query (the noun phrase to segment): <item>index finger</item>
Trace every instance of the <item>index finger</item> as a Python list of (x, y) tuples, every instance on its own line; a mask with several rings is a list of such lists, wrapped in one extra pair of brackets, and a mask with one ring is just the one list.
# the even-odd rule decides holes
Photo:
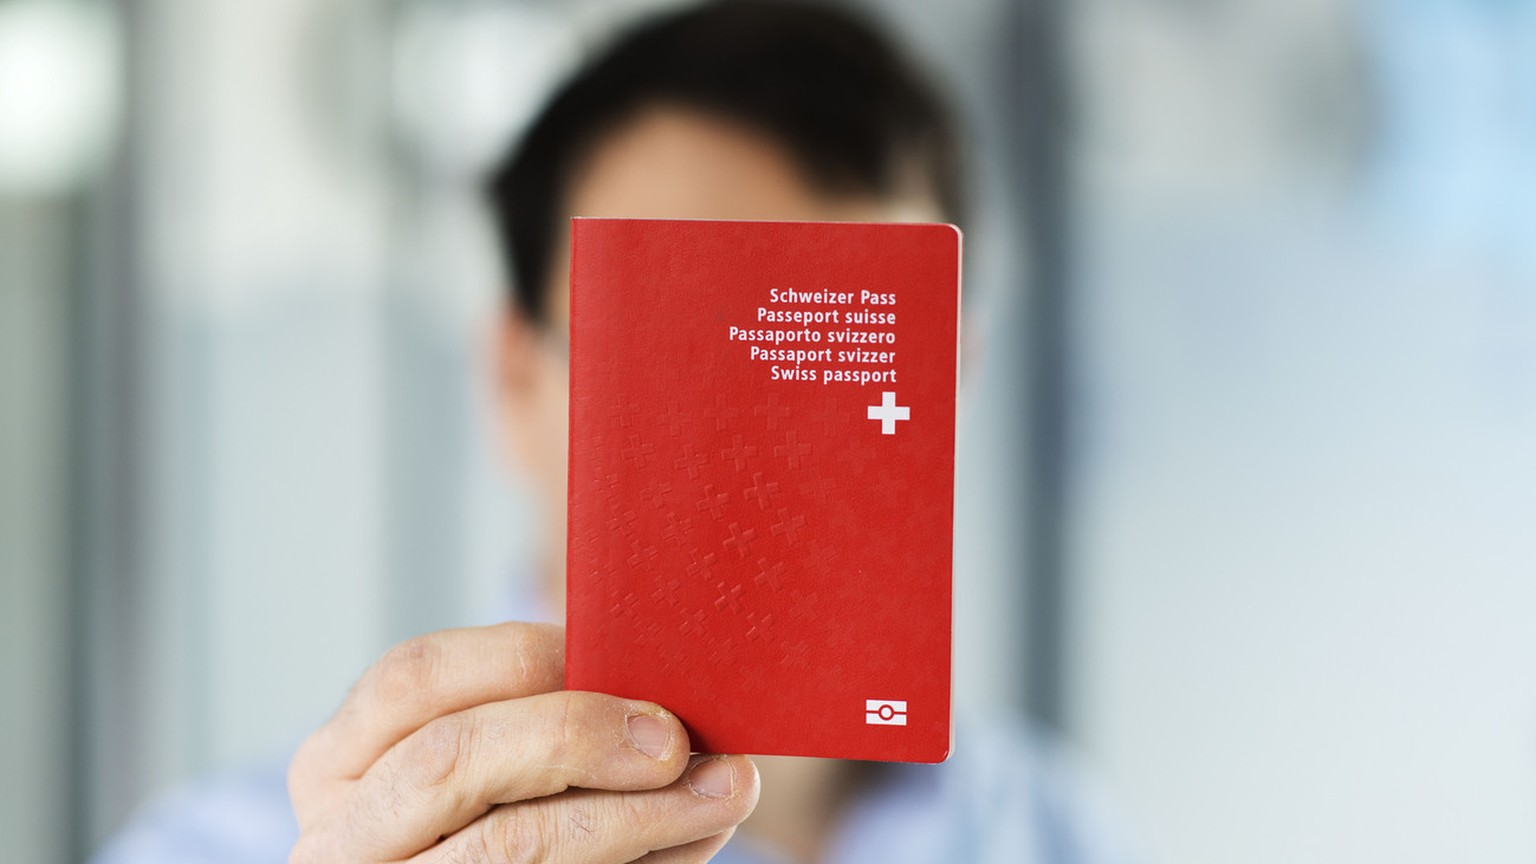
[(357, 779), (389, 748), (432, 720), (482, 704), (509, 700), (560, 689), (563, 685), (564, 639), (561, 626), (515, 622), (489, 626), (446, 630), (417, 637), (393, 647), (358, 680), (333, 718), (302, 744), (294, 763), (306, 763), (315, 774), (336, 779)]

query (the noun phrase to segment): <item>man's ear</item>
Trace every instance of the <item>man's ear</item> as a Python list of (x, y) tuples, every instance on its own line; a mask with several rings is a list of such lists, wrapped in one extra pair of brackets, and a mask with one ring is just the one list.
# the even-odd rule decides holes
[(494, 350), (496, 405), (503, 451), (515, 464), (525, 463), (530, 456), (531, 417), (535, 414), (540, 383), (539, 366), (541, 362), (538, 328), (521, 311), (511, 310), (503, 315), (496, 332)]
[(498, 394), (503, 402), (525, 400), (537, 380), (537, 366), (540, 361), (538, 346), (539, 335), (536, 327), (520, 310), (510, 310), (503, 315), (498, 329), (495, 348), (495, 366)]

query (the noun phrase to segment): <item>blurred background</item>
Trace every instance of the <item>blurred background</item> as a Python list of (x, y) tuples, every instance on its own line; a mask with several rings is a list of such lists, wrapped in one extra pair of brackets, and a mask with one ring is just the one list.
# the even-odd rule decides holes
[[(967, 227), (969, 325), (985, 349), (966, 383), (957, 521), (957, 697), (963, 711), (1024, 712), (1062, 737), (1111, 801), (1148, 862), (1536, 861), (1536, 3), (1529, 0), (870, 0), (955, 96), (972, 137), (975, 216)], [(589, 45), (652, 3), (411, 0), (0, 0), (0, 811), (8, 861), (76, 862), (146, 799), (180, 782), (284, 757), (386, 645), (422, 630), (493, 619), (529, 550), (534, 515), (493, 446), (486, 363), (501, 278), (474, 201), (475, 184), (556, 79)]]

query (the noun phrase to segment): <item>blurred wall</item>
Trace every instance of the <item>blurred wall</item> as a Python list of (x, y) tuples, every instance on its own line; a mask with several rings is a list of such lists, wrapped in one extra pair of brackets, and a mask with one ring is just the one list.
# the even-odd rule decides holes
[(67, 283), (68, 255), (62, 247), (68, 218), (58, 207), (0, 203), (0, 412), (7, 420), (0, 424), (0, 694), (0, 775), (11, 779), (0, 785), (0, 829), (15, 860), (62, 861), (67, 847), (63, 833), (32, 828), (54, 822), (68, 805), (68, 723), (59, 722), (69, 710), (70, 652), (68, 625), (70, 609), (65, 521), (67, 493), (57, 481), (68, 455), (66, 366), (67, 306), (61, 286)]
[(1084, 219), (1076, 353), (1082, 403), (1073, 535), (1073, 733), (1136, 822), (1154, 860), (1223, 862), (1536, 861), (1536, 301), (1536, 4), (1513, 2), (1096, 3), (1084, 3), (1078, 20)]

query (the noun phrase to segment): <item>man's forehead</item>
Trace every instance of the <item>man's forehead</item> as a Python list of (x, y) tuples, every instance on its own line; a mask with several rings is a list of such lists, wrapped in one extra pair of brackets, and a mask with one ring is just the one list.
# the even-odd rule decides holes
[[(787, 151), (771, 138), (747, 126), (710, 113), (678, 106), (658, 105), (645, 110), (607, 136), (573, 175), (565, 209), (569, 215), (644, 218), (692, 218), (845, 221), (936, 221), (941, 214), (937, 203), (928, 196), (897, 198), (830, 192), (809, 182)], [(563, 330), (568, 322), (569, 224), (561, 227), (557, 266), (553, 268), (549, 310), (552, 323)]]

